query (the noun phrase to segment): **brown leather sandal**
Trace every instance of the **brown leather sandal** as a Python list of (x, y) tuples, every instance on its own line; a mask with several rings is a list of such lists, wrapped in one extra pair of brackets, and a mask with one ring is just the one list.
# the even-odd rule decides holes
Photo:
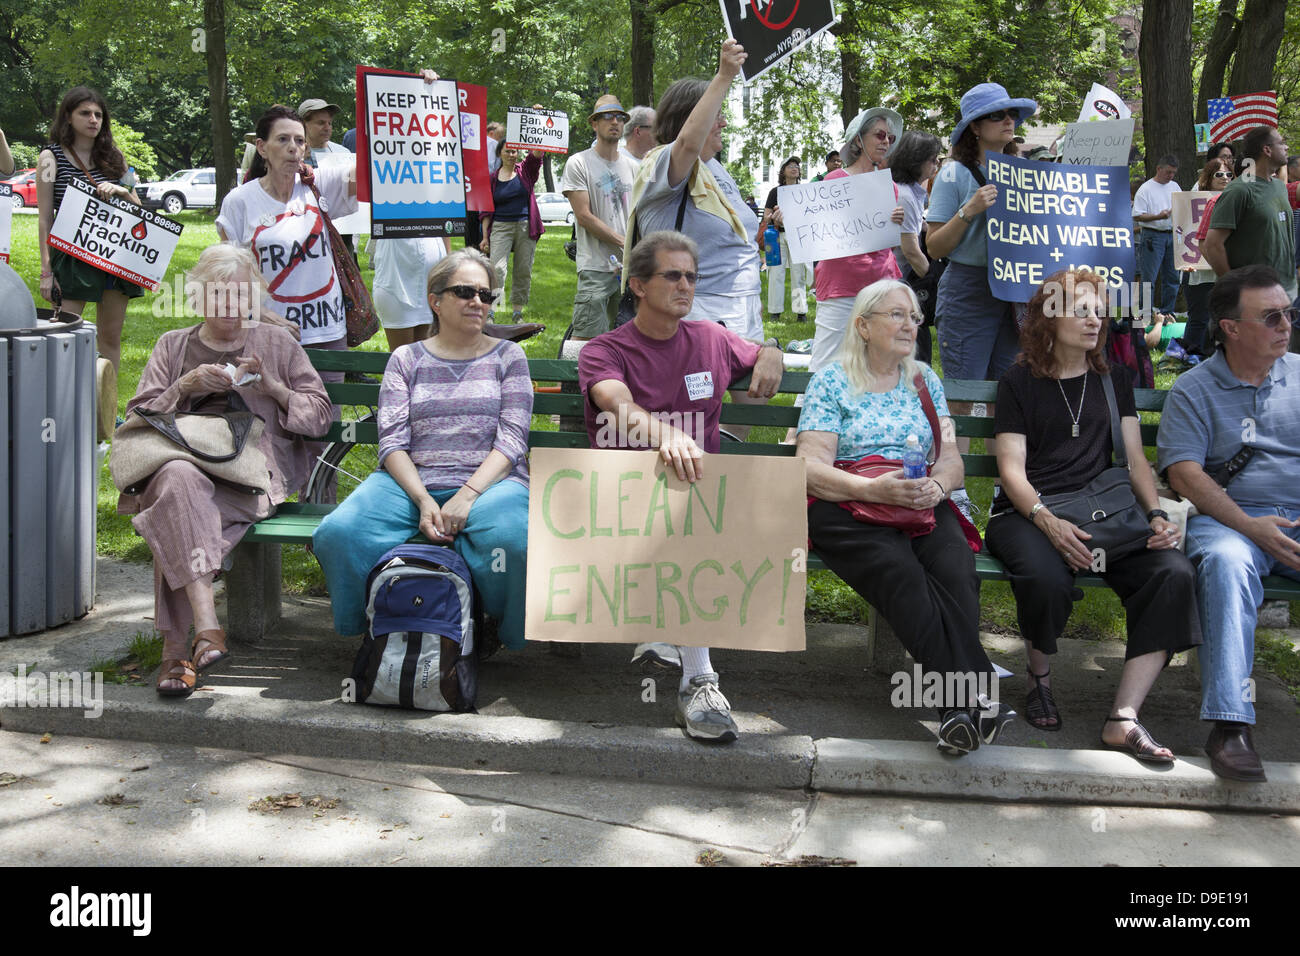
[[(188, 697), (194, 692), (197, 682), (197, 673), (191, 660), (171, 659), (164, 659), (161, 664), (156, 690), (160, 696), (173, 697)], [(182, 687), (163, 687), (165, 681), (180, 681)]]
[[(226, 642), (226, 636), (223, 630), (218, 628), (201, 631), (196, 636), (191, 651), (191, 661), (196, 662), (196, 667), (198, 672), (204, 672), (230, 657)], [(205, 662), (201, 666), (197, 665), (204, 655), (217, 650), (219, 655)]]
[(1155, 764), (1172, 764), (1176, 758), (1157, 753), (1162, 747), (1136, 718), (1114, 717), (1106, 717), (1106, 723), (1115, 722), (1130, 722), (1134, 725), (1127, 733), (1123, 744), (1111, 744), (1102, 739), (1101, 742), (1105, 748), (1127, 752), (1140, 761)]

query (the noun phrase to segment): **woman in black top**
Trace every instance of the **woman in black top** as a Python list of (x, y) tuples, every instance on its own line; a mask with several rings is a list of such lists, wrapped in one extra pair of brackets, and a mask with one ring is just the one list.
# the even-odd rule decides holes
[[(779, 232), (780, 264), (768, 267), (768, 310), (773, 321), (780, 321), (784, 308), (784, 281), (785, 271), (789, 266), (791, 277), (791, 306), (797, 321), (805, 321), (807, 317), (807, 293), (806, 289), (811, 272), (811, 266), (806, 263), (792, 263), (784, 232), (783, 219), (778, 204), (778, 187), (773, 187), (768, 195), (763, 216), (758, 229), (757, 242), (760, 253), (765, 251), (765, 231), (769, 224), (775, 224)], [(801, 159), (796, 155), (788, 158), (778, 171), (778, 185), (797, 185), (801, 179)]]
[(143, 289), (48, 246), (49, 235), (70, 181), (77, 178), (95, 185), (100, 198), (121, 197), (139, 205), (137, 193), (120, 183), (128, 171), (125, 159), (113, 140), (108, 108), (100, 93), (81, 85), (68, 91), (61, 102), (50, 132), (50, 143), (39, 153), (37, 183), (39, 247), (42, 261), (40, 294), (51, 303), (60, 295), (63, 310), (81, 315), (87, 302), (95, 302), (98, 353), (117, 367), (120, 361), (121, 332), (129, 299), (143, 295)]
[[(1149, 762), (1172, 763), (1173, 753), (1155, 742), (1138, 720), (1138, 710), (1172, 653), (1201, 643), (1192, 565), (1178, 549), (1178, 531), (1159, 508), (1153, 475), (1144, 454), (1132, 389), (1124, 369), (1109, 369), (1105, 360), (1105, 281), (1087, 270), (1065, 270), (1050, 277), (1032, 298), (1021, 334), (1022, 354), (999, 383), (995, 429), (1001, 486), (986, 533), (988, 550), (1008, 567), (1030, 668), (1026, 719), (1039, 730), (1058, 731), (1063, 723), (1052, 694), (1049, 661), (1078, 596), (1072, 574), (1095, 569), (1124, 602), (1128, 628), (1126, 659), (1113, 705), (1102, 731), (1102, 743)], [(1089, 548), (1089, 534), (1045, 508), (1039, 496), (1078, 491), (1111, 465), (1112, 447), (1110, 415), (1101, 376), (1109, 376), (1113, 383), (1134, 494), (1152, 529), (1145, 549), (1111, 560)]]

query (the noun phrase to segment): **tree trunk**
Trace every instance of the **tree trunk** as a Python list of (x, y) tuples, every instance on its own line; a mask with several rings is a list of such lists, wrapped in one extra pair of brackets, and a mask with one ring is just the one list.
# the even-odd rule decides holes
[(1222, 96), (1226, 70), (1233, 53), (1237, 48), (1241, 25), (1236, 15), (1240, 0), (1220, 0), (1216, 23), (1207, 47), (1196, 106), (1196, 123), (1208, 122), (1208, 100)]
[(225, 197), (234, 185), (233, 176), (237, 165), (234, 154), (234, 140), (229, 118), (224, 0), (204, 0), (204, 39), (210, 98), (210, 116), (216, 184), (215, 208), (219, 211)]
[(1172, 154), (1180, 159), (1178, 182), (1186, 189), (1196, 177), (1193, 99), (1191, 72), (1191, 23), (1192, 5), (1184, 0), (1146, 0), (1143, 7), (1143, 19), (1139, 50), (1142, 91), (1142, 122), (1145, 144), (1145, 161), (1147, 177), (1153, 176), (1158, 161), (1163, 155)]
[(838, 8), (842, 19), (829, 31), (836, 36), (840, 54), (841, 72), (841, 112), (842, 120), (846, 128), (860, 110), (860, 88), (861, 60), (855, 35), (856, 13), (856, 0), (845, 0)]
[(654, 105), (654, 62), (655, 58), (654, 41), (655, 15), (648, 0), (629, 0), (631, 20), (631, 39), (630, 50), (633, 105)]
[(1229, 94), (1246, 94), (1272, 89), (1275, 63), (1283, 34), (1287, 0), (1246, 0), (1237, 48), (1237, 52), (1228, 89)]

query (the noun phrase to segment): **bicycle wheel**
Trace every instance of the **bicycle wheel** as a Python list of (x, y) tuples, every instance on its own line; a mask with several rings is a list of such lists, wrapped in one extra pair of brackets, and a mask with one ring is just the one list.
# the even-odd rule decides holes
[[(335, 441), (328, 444), (315, 463), (302, 500), (315, 504), (327, 504), (340, 503), (378, 467), (378, 446), (374, 444), (361, 444), (345, 441)], [(368, 410), (355, 421), (362, 422), (374, 421), (374, 410)]]

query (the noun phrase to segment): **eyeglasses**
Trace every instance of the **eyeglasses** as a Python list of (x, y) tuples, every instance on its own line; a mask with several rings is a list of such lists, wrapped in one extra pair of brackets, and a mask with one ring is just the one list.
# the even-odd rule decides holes
[(1223, 179), (1230, 180), (1234, 178), (1232, 173), (1224, 171), (1220, 171), (1213, 174), (1213, 179)]
[(486, 288), (482, 288), (466, 285), (455, 285), (446, 287), (437, 294), (450, 293), (461, 300), (470, 301), (477, 296), (482, 303), (489, 304), (494, 300), (493, 290)]
[(921, 313), (913, 311), (911, 312), (905, 312), (901, 310), (893, 310), (889, 312), (879, 311), (872, 311), (865, 314), (871, 315), (880, 315), (888, 317), (893, 324), (902, 325), (905, 320), (910, 320), (914, 326), (919, 327), (923, 324), (924, 318)]
[(996, 111), (977, 118), (980, 120), (985, 120), (995, 122), (1000, 122), (1009, 116), (1011, 118), (1018, 121), (1019, 117), (1018, 109), (1005, 109)]
[(696, 284), (699, 278), (699, 273), (688, 271), (684, 272), (679, 270), (669, 270), (653, 273), (653, 275), (661, 277), (673, 284), (676, 284), (685, 278), (688, 284), (692, 286)]
[(877, 130), (871, 134), (875, 139), (892, 143), (896, 141), (898, 137), (886, 130)]
[(1240, 318), (1236, 321), (1258, 321), (1268, 328), (1275, 330), (1279, 328), (1284, 318), (1291, 327), (1300, 324), (1300, 310), (1293, 308), (1285, 308), (1266, 313), (1258, 319)]
[(600, 114), (597, 118), (599, 120), (609, 120), (619, 122), (626, 122), (626, 117), (621, 114), (613, 113), (608, 113), (604, 114)]

